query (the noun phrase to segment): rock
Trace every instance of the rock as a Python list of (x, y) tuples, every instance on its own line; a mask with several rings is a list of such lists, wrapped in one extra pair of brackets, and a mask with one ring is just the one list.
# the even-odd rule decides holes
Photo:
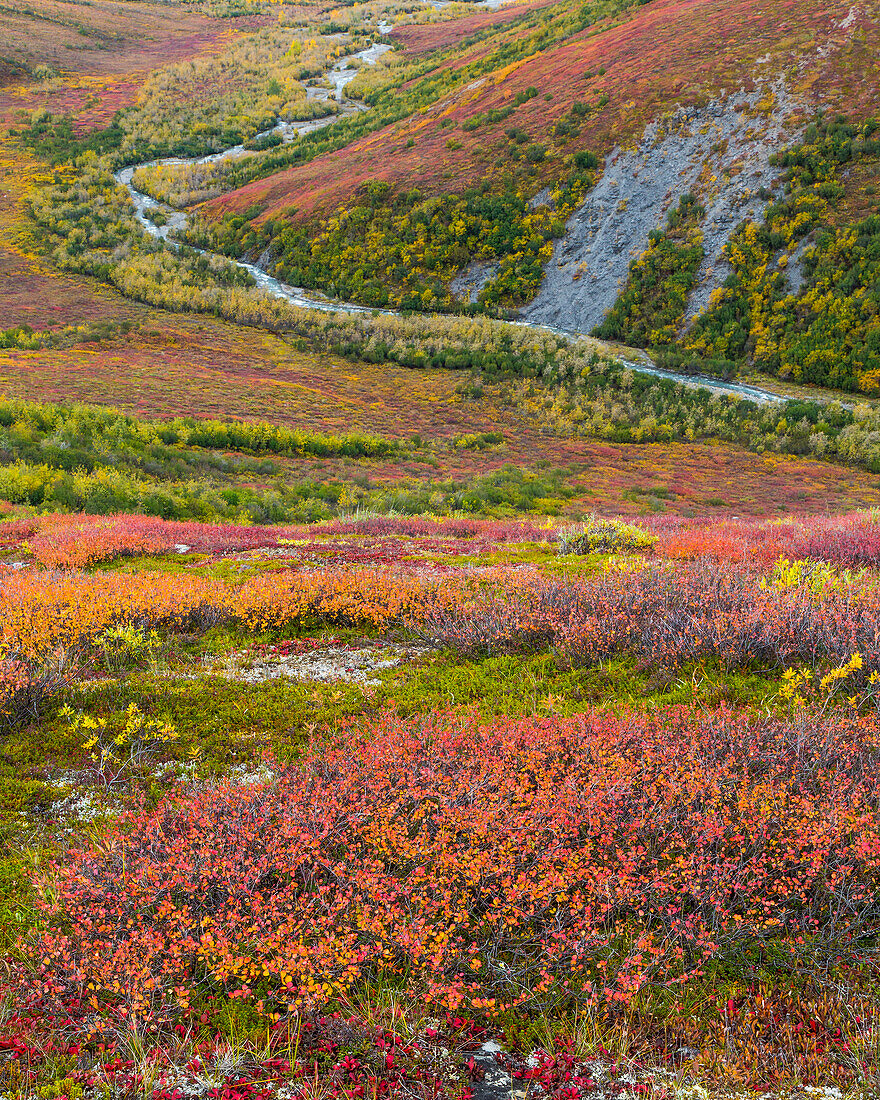
[(496, 262), (474, 260), (451, 280), (448, 288), (457, 297), (472, 304), (476, 302), (480, 291), (498, 272), (500, 265)]
[[(646, 249), (650, 231), (665, 225), (666, 215), (684, 193), (695, 192), (707, 210), (703, 229), (706, 254), (687, 311), (688, 321), (708, 305), (711, 292), (722, 283), (730, 270), (720, 255), (743, 216), (762, 217), (768, 201), (756, 198), (762, 188), (772, 192), (778, 171), (769, 165), (770, 153), (792, 141), (797, 132), (785, 123), (794, 106), (781, 79), (773, 87), (774, 105), (767, 115), (756, 110), (767, 89), (714, 101), (703, 107), (682, 108), (647, 126), (636, 149), (615, 149), (606, 160), (606, 172), (567, 223), (565, 236), (555, 243), (553, 261), (546, 266), (544, 280), (536, 298), (519, 312), (522, 319), (578, 332), (590, 332), (610, 309), (627, 279), (630, 260)], [(561, 261), (583, 266), (596, 276), (595, 280), (574, 280)], [(737, 171), (725, 182), (724, 171), (736, 165)]]
[(553, 206), (549, 187), (545, 187), (540, 190), (527, 202), (530, 209), (535, 210), (542, 206)]

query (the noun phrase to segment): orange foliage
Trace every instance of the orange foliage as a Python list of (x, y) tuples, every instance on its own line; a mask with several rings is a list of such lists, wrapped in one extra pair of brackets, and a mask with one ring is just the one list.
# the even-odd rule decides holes
[(2, 591), (2, 623), (0, 627), (0, 652), (30, 661), (45, 660), (60, 650), (75, 652), (108, 627), (124, 623), (176, 629), (206, 626), (219, 621), (238, 621), (255, 630), (287, 628), (315, 620), (342, 626), (357, 625), (381, 630), (405, 615), (417, 615), (428, 606), (442, 606), (451, 602), (453, 587), (445, 582), (372, 570), (336, 569), (303, 573), (286, 572), (261, 575), (237, 585), (204, 577), (151, 573), (54, 574), (23, 572), (5, 580)]

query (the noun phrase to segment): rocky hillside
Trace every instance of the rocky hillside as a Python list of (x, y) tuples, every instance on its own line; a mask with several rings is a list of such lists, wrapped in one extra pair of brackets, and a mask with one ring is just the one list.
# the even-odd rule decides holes
[(769, 93), (760, 90), (717, 98), (704, 106), (682, 107), (650, 124), (636, 147), (616, 147), (607, 157), (602, 177), (566, 225), (565, 234), (557, 242), (539, 293), (521, 312), (528, 320), (588, 332), (600, 324), (626, 283), (630, 262), (646, 248), (650, 233), (663, 225), (670, 208), (686, 193), (696, 194), (706, 209), (702, 233), (705, 253), (688, 306), (689, 318), (707, 307), (711, 292), (722, 284), (731, 270), (723, 255), (735, 227), (744, 220), (761, 221), (771, 195), (779, 189), (780, 171), (771, 161), (772, 153), (788, 144), (800, 129), (801, 115), (781, 79)]

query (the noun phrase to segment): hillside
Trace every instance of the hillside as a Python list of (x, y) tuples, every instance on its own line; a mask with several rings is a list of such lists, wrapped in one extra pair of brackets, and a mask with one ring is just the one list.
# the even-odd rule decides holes
[[(334, 150), (245, 185), (209, 202), (201, 213), (210, 219), (247, 211), (240, 239), (268, 224), (262, 239), (279, 257), (277, 268), (287, 280), (378, 303), (397, 300), (393, 285), (404, 277), (394, 265), (372, 268), (368, 236), (361, 254), (353, 240), (352, 212), (339, 212), (378, 180), (390, 185), (386, 203), (399, 224), (409, 226), (426, 204), (408, 210), (405, 196), (418, 188), (422, 200), (449, 193), (459, 200), (428, 214), (433, 220), (424, 248), (441, 252), (439, 264), (414, 254), (436, 302), (449, 301), (441, 287), (458, 283), (482, 290), (484, 299), (511, 305), (538, 294), (522, 314), (527, 318), (585, 332), (597, 326), (627, 278), (627, 268), (684, 193), (694, 193), (706, 209), (703, 238), (705, 254), (686, 316), (705, 308), (730, 269), (721, 256), (736, 225), (746, 217), (760, 224), (768, 204), (781, 193), (782, 175), (769, 160), (797, 138), (817, 112), (844, 113), (856, 123), (877, 109), (878, 12), (867, 6), (755, 3), (723, 4), (705, 2), (653, 3), (603, 19), (598, 3), (587, 18), (571, 4), (511, 7), (465, 21), (467, 34), (423, 27), (397, 32), (404, 61), (390, 91), (367, 93), (379, 115), (387, 102), (411, 99), (413, 113)], [(560, 228), (579, 195), (558, 192), (582, 148), (606, 160), (602, 182)], [(507, 196), (512, 239), (492, 247), (468, 188)], [(320, 265), (300, 263), (301, 242), (278, 223), (291, 213), (321, 250)], [(542, 245), (536, 256), (546, 267), (543, 279), (520, 269), (533, 258), (528, 236), (559, 237), (550, 257)], [(364, 206), (375, 242), (387, 235), (388, 220)], [(453, 274), (465, 254), (475, 266), (471, 280)], [(466, 234), (449, 239), (454, 210), (465, 220)], [(373, 278), (362, 291), (350, 276), (354, 265)]]
[[(32, 124), (25, 143), (56, 161), (89, 146), (100, 154), (73, 188), (90, 196), (89, 237), (97, 247), (83, 250), (62, 213), (74, 194), (70, 186), (37, 187), (32, 202), (43, 242), (63, 269), (108, 277), (126, 296), (217, 312), (236, 321), (267, 312), (231, 290), (272, 276), (307, 293), (274, 290), (301, 302), (320, 294), (369, 307), (486, 312), (644, 347), (673, 368), (728, 376), (746, 370), (872, 395), (880, 388), (875, 326), (878, 138), (871, 116), (877, 105), (878, 13), (872, 5), (744, 2), (721, 7), (707, 0), (671, 4), (597, 0), (591, 4), (509, 4), (478, 12), (456, 6), (414, 22), (394, 5), (355, 6), (344, 21), (302, 8), (282, 13), (276, 26), (260, 15), (233, 15), (223, 40), (184, 39), (203, 60), (170, 64), (148, 80), (138, 103), (98, 137), (75, 136), (91, 119), (84, 107), (61, 123), (50, 113)], [(135, 163), (123, 180), (138, 203), (135, 215), (154, 237), (186, 241), (256, 265), (236, 275), (215, 265), (219, 289), (186, 294), (188, 262), (151, 254), (125, 208), (97, 211), (114, 170)], [(817, 301), (847, 320), (832, 330), (811, 323)], [(72, 73), (45, 102), (67, 111)], [(681, 202), (692, 204), (687, 234), (677, 228)], [(856, 283), (841, 274), (849, 264), (860, 270)], [(786, 324), (771, 320), (785, 301)], [(761, 341), (769, 326), (774, 348)]]
[[(401, 92), (424, 96), (418, 111), (304, 167), (295, 166), (211, 203), (211, 213), (260, 207), (262, 216), (273, 216), (293, 206), (302, 218), (318, 210), (326, 214), (370, 180), (383, 179), (403, 191), (417, 186), (429, 194), (453, 190), (443, 180), (455, 180), (455, 191), (488, 179), (497, 186), (519, 176), (536, 189), (558, 183), (570, 155), (584, 147), (604, 158), (617, 146), (637, 143), (647, 127), (680, 108), (703, 107), (721, 94), (771, 87), (785, 74), (788, 100), (783, 106), (794, 134), (799, 120), (818, 110), (843, 112), (857, 120), (870, 116), (878, 107), (877, 73), (878, 11), (875, 6), (766, 0), (655, 2), (646, 5), (598, 4), (581, 7), (572, 3), (509, 5), (494, 13), (462, 20), (467, 32), (461, 39), (458, 22), (393, 31), (406, 62), (419, 67), (419, 75), (400, 83)], [(517, 162), (505, 131), (515, 125), (545, 147), (545, 158), (533, 167)], [(532, 87), (540, 94), (515, 106), (509, 122), (486, 122), (471, 129), (463, 124), (509, 106)], [(571, 121), (571, 107), (579, 101), (589, 109)], [(627, 9), (618, 15), (602, 19), (603, 6)], [(564, 118), (573, 126), (567, 134), (557, 130)]]

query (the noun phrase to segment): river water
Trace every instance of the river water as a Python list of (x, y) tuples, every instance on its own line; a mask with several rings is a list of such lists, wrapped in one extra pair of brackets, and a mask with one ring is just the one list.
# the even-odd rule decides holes
[[(133, 177), (138, 168), (173, 165), (218, 163), (225, 160), (252, 155), (241, 144), (200, 158), (166, 158), (124, 168), (115, 173), (116, 180), (128, 190), (138, 222), (148, 234), (167, 243), (171, 248), (178, 247), (173, 234), (183, 233), (187, 225), (187, 214), (155, 199), (133, 187)], [(326, 74), (329, 87), (307, 89), (308, 98), (325, 101), (332, 96), (341, 107), (337, 113), (305, 122), (281, 122), (266, 134), (277, 132), (285, 143), (331, 124), (340, 117), (369, 109), (368, 105), (344, 97), (344, 88), (357, 74), (358, 68), (348, 63), (355, 58), (363, 64), (373, 64), (391, 47), (386, 44), (375, 44), (338, 62)], [(257, 265), (197, 249), (206, 256), (232, 263), (248, 272), (261, 290), (299, 307), (329, 312), (397, 316), (396, 312), (335, 300), (319, 293), (288, 285), (274, 278)], [(643, 361), (618, 358), (632, 370), (681, 383), (692, 388), (705, 388), (715, 393), (734, 396), (759, 404), (783, 403), (788, 399), (758, 388), (701, 376), (685, 375), (663, 370)], [(589, 334), (522, 321), (511, 321), (505, 323), (548, 332), (566, 338), (575, 338)], [(506, 0), (482, 0), (470, 6), (496, 8)], [(149, 217), (150, 211), (162, 213), (166, 219), (163, 225), (156, 225)], [(390, 23), (379, 23), (380, 33), (386, 33), (392, 28)]]

